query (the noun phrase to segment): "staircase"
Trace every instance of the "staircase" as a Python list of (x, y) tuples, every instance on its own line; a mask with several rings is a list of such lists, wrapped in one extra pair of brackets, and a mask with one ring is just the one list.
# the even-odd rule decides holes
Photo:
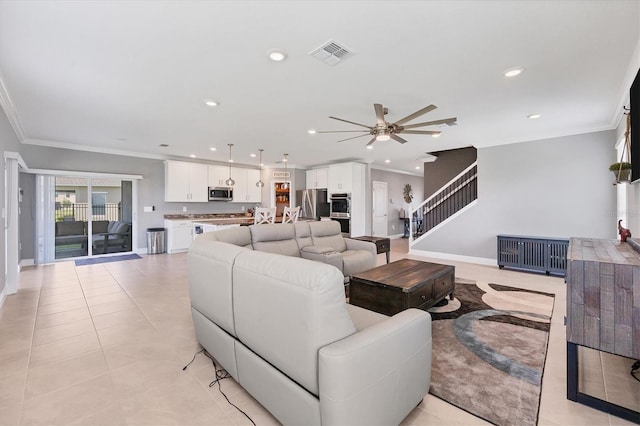
[(411, 209), (410, 236), (410, 245), (424, 236), (457, 213), (477, 200), (477, 162), (476, 161), (446, 184), (438, 191), (423, 202), (415, 209)]

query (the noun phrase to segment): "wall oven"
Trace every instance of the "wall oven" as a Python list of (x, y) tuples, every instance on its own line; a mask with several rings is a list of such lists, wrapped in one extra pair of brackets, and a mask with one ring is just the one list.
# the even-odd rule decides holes
[(341, 228), (341, 232), (347, 236), (350, 236), (351, 210), (351, 194), (347, 193), (335, 193), (330, 195), (330, 218), (340, 223)]
[(335, 193), (331, 194), (330, 201), (330, 218), (350, 218), (351, 204), (351, 195), (347, 193)]

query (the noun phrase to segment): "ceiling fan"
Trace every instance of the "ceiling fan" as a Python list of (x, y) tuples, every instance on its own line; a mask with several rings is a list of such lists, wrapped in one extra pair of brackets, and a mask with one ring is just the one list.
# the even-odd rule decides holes
[(384, 117), (388, 112), (388, 109), (383, 107), (382, 104), (375, 103), (374, 107), (377, 123), (373, 126), (369, 126), (351, 121), (331, 116), (329, 118), (367, 128), (367, 130), (326, 131), (318, 131), (318, 133), (335, 133), (358, 132), (365, 134), (344, 139), (337, 141), (341, 142), (373, 134), (373, 138), (367, 143), (367, 146), (372, 145), (376, 140), (381, 141), (392, 139), (403, 144), (408, 141), (397, 135), (401, 133), (411, 134), (439, 135), (441, 131), (421, 130), (410, 130), (415, 128), (443, 124), (448, 125), (452, 125), (456, 124), (457, 118), (455, 117), (413, 124), (404, 124), (437, 108), (435, 105), (430, 105), (419, 110), (393, 123), (387, 122)]

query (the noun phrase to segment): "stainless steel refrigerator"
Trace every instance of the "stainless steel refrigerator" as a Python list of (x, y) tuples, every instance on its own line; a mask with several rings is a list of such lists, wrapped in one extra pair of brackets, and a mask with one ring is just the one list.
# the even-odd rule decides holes
[(300, 204), (301, 207), (300, 218), (320, 220), (321, 217), (329, 217), (330, 213), (330, 206), (327, 194), (327, 189), (307, 189), (296, 191), (296, 199)]

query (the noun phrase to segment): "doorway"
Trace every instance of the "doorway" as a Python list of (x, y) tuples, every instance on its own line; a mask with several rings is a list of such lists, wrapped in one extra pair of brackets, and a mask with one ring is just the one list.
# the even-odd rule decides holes
[(387, 182), (372, 181), (373, 192), (372, 197), (372, 232), (373, 236), (386, 237), (388, 234), (388, 186)]

